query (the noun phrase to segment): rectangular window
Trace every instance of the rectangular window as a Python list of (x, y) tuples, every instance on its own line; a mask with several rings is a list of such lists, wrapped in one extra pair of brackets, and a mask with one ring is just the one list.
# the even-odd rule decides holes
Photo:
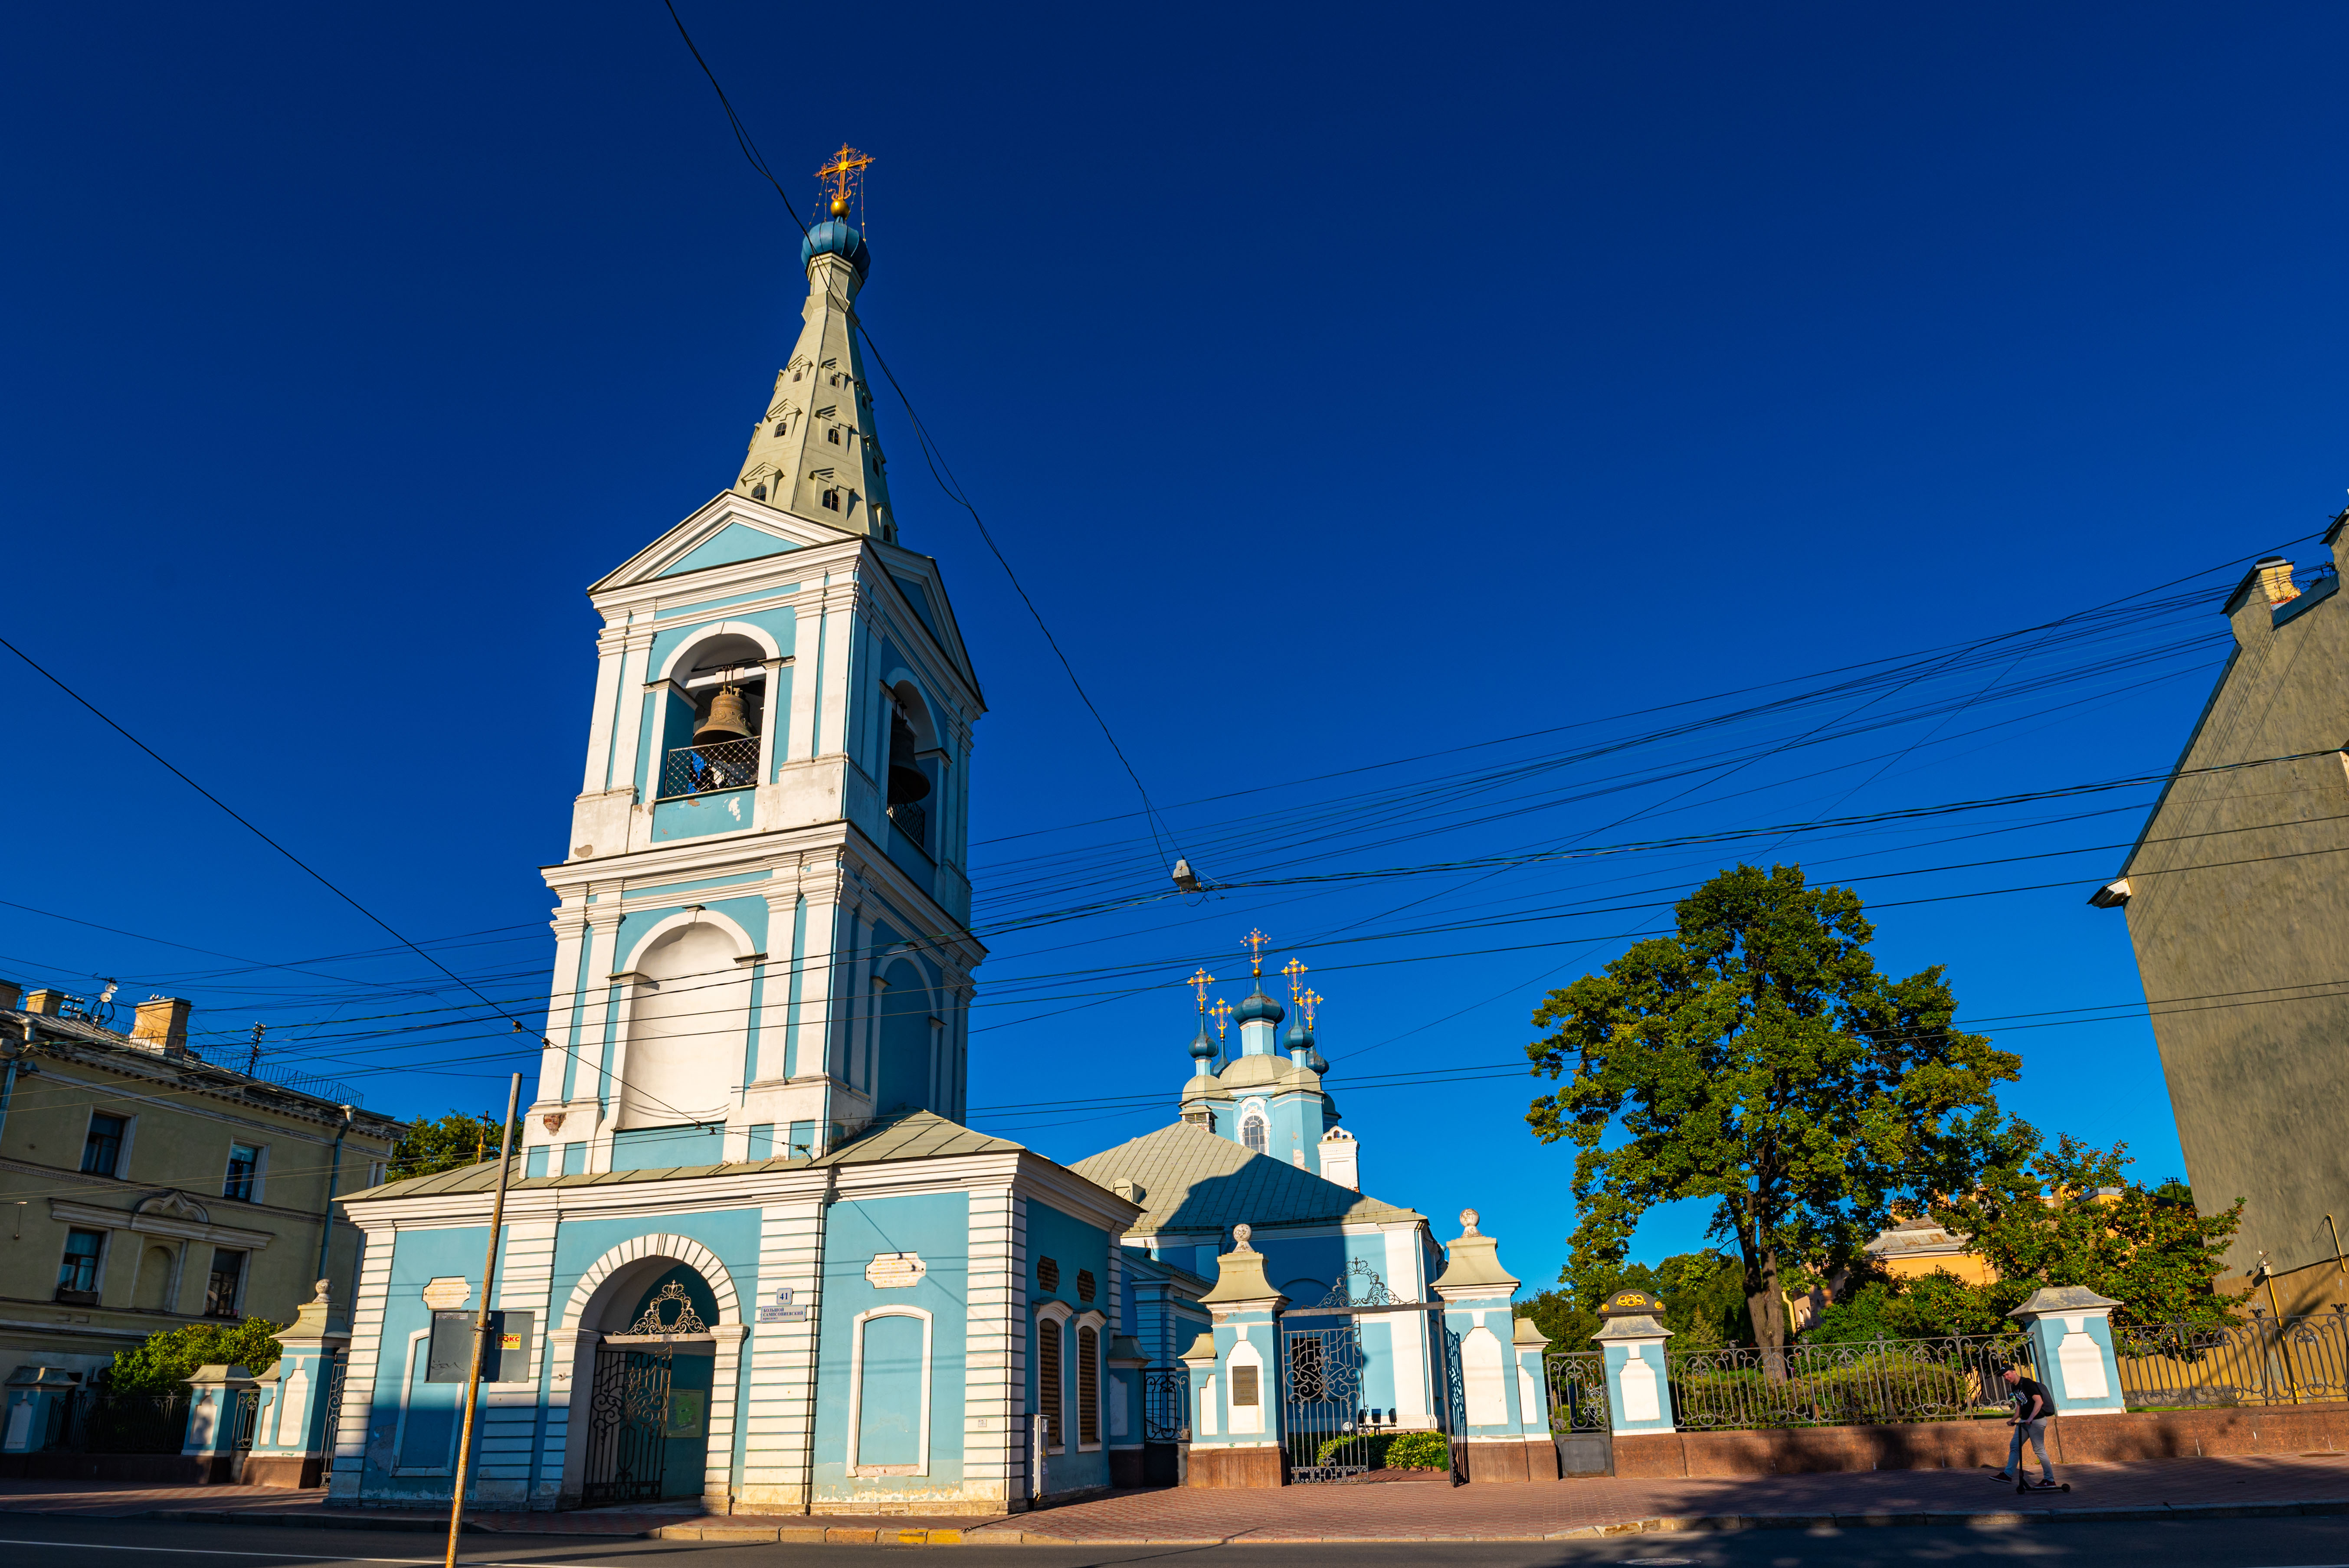
[(1096, 1446), (1100, 1443), (1098, 1385), (1098, 1331), (1090, 1326), (1080, 1328), (1077, 1337), (1077, 1385), (1079, 1437), (1081, 1445)]
[(98, 1272), (104, 1243), (103, 1232), (75, 1229), (69, 1231), (57, 1278), (57, 1291), (95, 1294), (98, 1288)]
[(110, 1177), (117, 1175), (127, 1126), (127, 1118), (94, 1112), (90, 1119), (80, 1170), (84, 1172)]
[(240, 1251), (216, 1249), (213, 1253), (207, 1287), (204, 1313), (207, 1316), (231, 1318), (238, 1316), (238, 1301), (246, 1256)]
[(1057, 1319), (1041, 1319), (1037, 1325), (1039, 1411), (1048, 1423), (1047, 1448), (1064, 1450), (1067, 1444), (1062, 1420), (1062, 1328)]
[(256, 1146), (241, 1143), (232, 1143), (222, 1193), (223, 1198), (244, 1202), (255, 1202), (255, 1183), (262, 1152)]

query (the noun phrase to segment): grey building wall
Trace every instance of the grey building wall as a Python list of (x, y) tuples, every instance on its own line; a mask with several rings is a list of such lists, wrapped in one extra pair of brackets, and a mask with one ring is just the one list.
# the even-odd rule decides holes
[[(2122, 876), (2097, 902), (2123, 899), (2195, 1197), (2206, 1213), (2246, 1199), (2242, 1226), (2229, 1258), (2238, 1289), (2265, 1252), (2288, 1310), (2347, 1298), (2325, 1215), (2349, 1224), (2349, 596), (2337, 593), (2338, 578), (2301, 577), (2307, 590), (2295, 598), (2288, 572), (2255, 569), (2225, 604), (2238, 645)], [(2342, 551), (2344, 526), (2337, 521), (2326, 542)], [(2255, 762), (2229, 772), (2192, 771)], [(2263, 759), (2313, 753), (2286, 763)]]

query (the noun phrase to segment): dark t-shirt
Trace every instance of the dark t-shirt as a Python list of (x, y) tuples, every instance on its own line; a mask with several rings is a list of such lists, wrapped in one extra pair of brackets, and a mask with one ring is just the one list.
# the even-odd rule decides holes
[[(2017, 1380), (2012, 1387), (2011, 1398), (2018, 1418), (2044, 1418), (2055, 1413), (2052, 1397), (2044, 1384), (2026, 1377)], [(2034, 1394), (2038, 1400), (2035, 1416), (2032, 1400)]]

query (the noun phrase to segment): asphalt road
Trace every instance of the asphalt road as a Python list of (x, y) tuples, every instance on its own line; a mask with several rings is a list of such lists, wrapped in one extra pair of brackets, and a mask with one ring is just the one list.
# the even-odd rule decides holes
[[(1209, 1547), (1142, 1546), (1100, 1548), (980, 1546), (903, 1547), (718, 1543), (498, 1534), (464, 1536), (460, 1562), (473, 1568), (874, 1568), (874, 1559), (921, 1555), (976, 1558), (973, 1568), (1578, 1568), (1584, 1564), (1653, 1565), (1657, 1568), (2349, 1568), (2349, 1516), (2132, 1523), (2064, 1523), (1977, 1529), (1876, 1528), (1635, 1536), (1547, 1542), (1306, 1543)], [(0, 1515), (0, 1568), (297, 1568), (303, 1564), (430, 1568), (441, 1562), (439, 1537), (416, 1532), (326, 1530)]]

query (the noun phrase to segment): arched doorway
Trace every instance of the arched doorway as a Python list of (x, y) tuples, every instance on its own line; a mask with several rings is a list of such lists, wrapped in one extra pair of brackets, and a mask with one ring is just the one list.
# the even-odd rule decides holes
[(656, 1257), (639, 1264), (610, 1296), (595, 1356), (581, 1499), (585, 1507), (703, 1496), (716, 1367), (716, 1344), (709, 1329), (719, 1318), (716, 1296), (705, 1277), (690, 1265)]

